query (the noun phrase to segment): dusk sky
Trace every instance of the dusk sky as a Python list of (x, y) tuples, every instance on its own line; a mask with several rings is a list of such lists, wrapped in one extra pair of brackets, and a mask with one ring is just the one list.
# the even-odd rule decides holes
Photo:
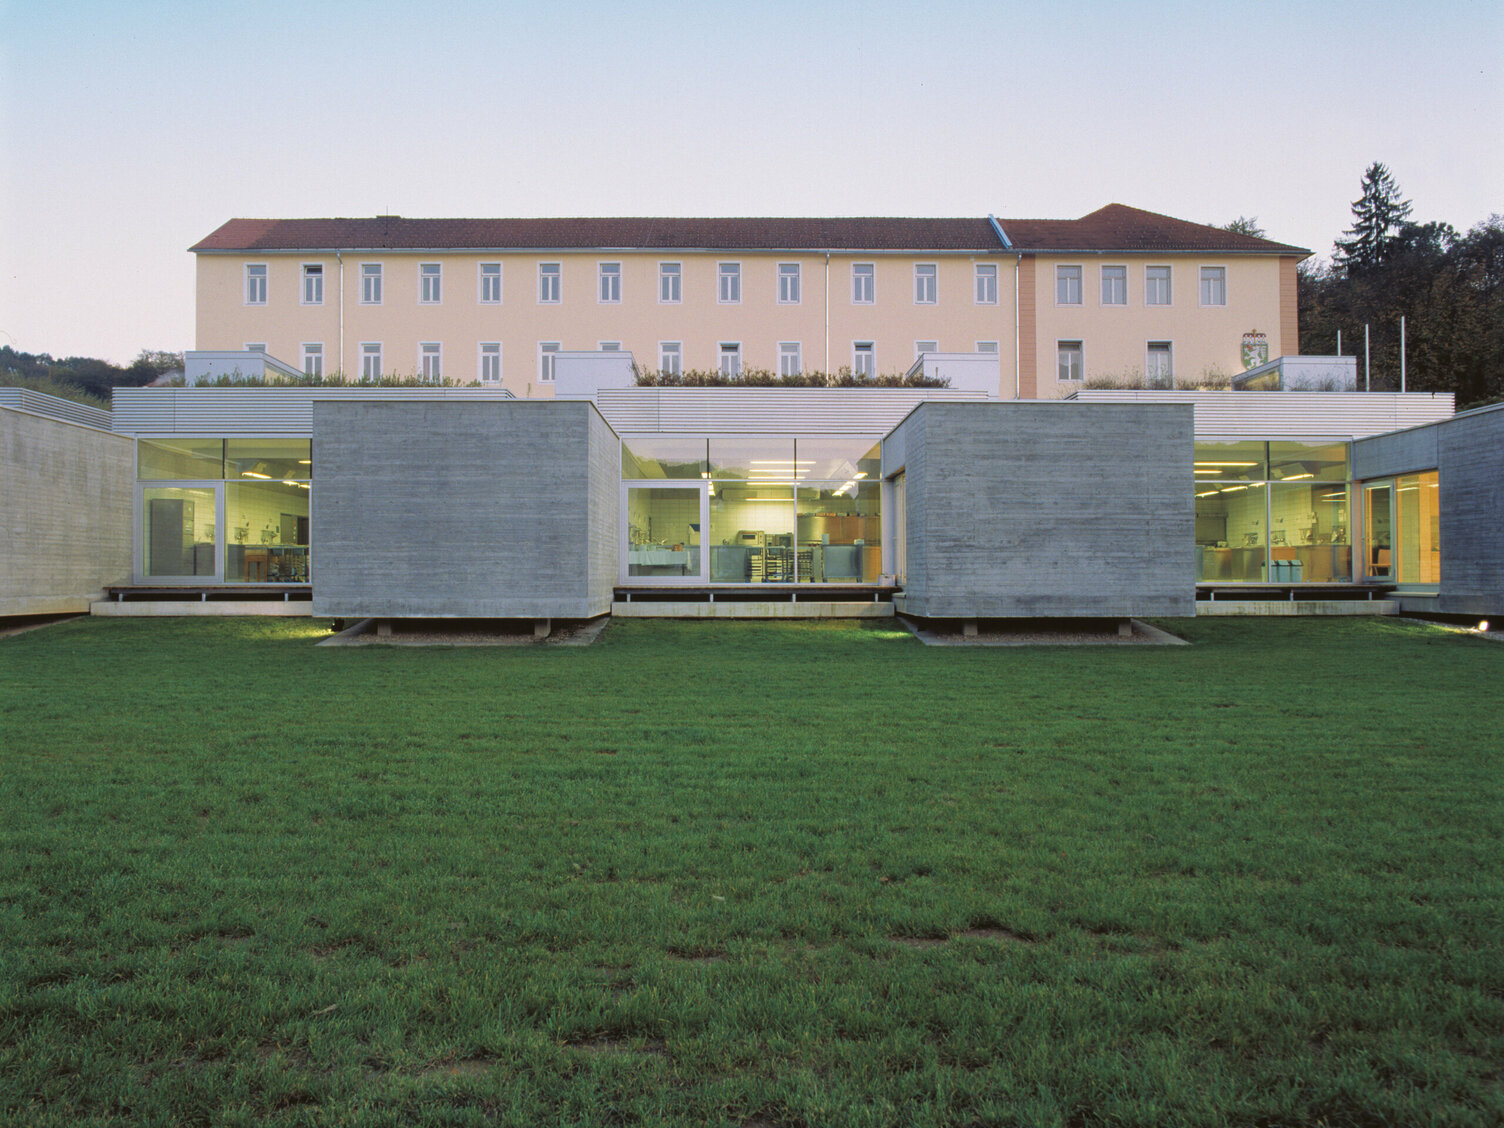
[(140, 350), (193, 348), (194, 261), (185, 249), (232, 216), (865, 215), (1076, 217), (1115, 201), (1208, 223), (1255, 215), (1271, 237), (1329, 255), (1370, 161), (1387, 162), (1418, 220), (1445, 220), (1463, 230), (1504, 208), (1504, 6), (1495, 0), (1418, 3), (894, 3), (456, 3), (265, 1), (255, 4), (0, 0), (0, 342), (25, 351), (129, 361)]

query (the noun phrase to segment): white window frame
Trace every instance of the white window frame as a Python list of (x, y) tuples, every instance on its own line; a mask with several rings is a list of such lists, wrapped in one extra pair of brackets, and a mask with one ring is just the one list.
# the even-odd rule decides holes
[(731, 376), (740, 376), (742, 369), (741, 343), (737, 341), (720, 341), (718, 347), (718, 370), (721, 374)]
[(538, 370), (540, 382), (551, 383), (555, 380), (555, 365), (556, 355), (560, 348), (560, 342), (553, 341), (549, 342), (539, 342), (538, 347), (539, 366)]
[(618, 261), (598, 261), (598, 304), (620, 304), (622, 299), (622, 263)]
[[(1163, 340), (1146, 342), (1145, 367), (1145, 387), (1175, 389), (1173, 349), (1173, 341)], [(1161, 355), (1166, 356), (1168, 363), (1168, 370), (1164, 375), (1169, 379), (1165, 385), (1152, 383), (1156, 376), (1151, 358)]]
[(875, 263), (865, 262), (851, 264), (851, 299), (853, 305), (868, 305), (875, 304)]
[(999, 341), (975, 341), (975, 350), (978, 354), (995, 355), (999, 353)]
[(784, 341), (778, 343), (779, 367), (779, 376), (799, 376), (802, 372), (802, 347), (801, 342), (793, 341)]
[[(1128, 266), (1120, 264), (1104, 264), (1099, 271), (1099, 305), (1105, 308), (1121, 308), (1128, 306)], [(1115, 290), (1117, 282), (1121, 284), (1121, 300), (1110, 300), (1109, 283)]]
[[(1171, 266), (1161, 264), (1145, 265), (1144, 282), (1144, 306), (1160, 308), (1173, 306), (1173, 274)], [(1163, 282), (1164, 300), (1156, 300), (1160, 282)], [(1163, 270), (1163, 276), (1153, 273)]]
[(598, 341), (597, 346), (598, 351), (608, 352), (607, 351), (613, 352), (622, 351), (622, 342), (618, 340), (610, 341)]
[(501, 262), (483, 262), (478, 264), (478, 285), (477, 296), (478, 304), (502, 304), (503, 266)]
[(875, 342), (870, 340), (852, 342), (852, 365), (851, 369), (854, 376), (861, 376), (865, 375), (875, 377), (876, 373), (875, 352)]
[(245, 305), (266, 305), (268, 290), (268, 265), (264, 263), (247, 263), (244, 267), (244, 287), (243, 296)]
[[(1224, 308), (1227, 304), (1227, 270), (1225, 266), (1200, 266), (1199, 271), (1199, 286), (1200, 306), (1204, 308)], [(1209, 283), (1211, 288), (1211, 298), (1216, 300), (1208, 300), (1208, 291)]]
[(1058, 264), (1055, 269), (1055, 306), (1060, 307), (1078, 307), (1084, 305), (1083, 286), (1084, 268), (1078, 264)]
[(998, 268), (996, 263), (980, 263), (975, 265), (975, 304), (984, 305), (998, 305)]
[(301, 263), (301, 274), (300, 305), (319, 306), (323, 305), (324, 283), (324, 269), (322, 263)]
[(419, 369), (419, 375), (425, 380), (441, 380), (443, 375), (442, 352), (442, 344), (438, 342), (421, 342), (418, 347)]
[(264, 342), (245, 342), (242, 349), (247, 352), (252, 352), (266, 354), (268, 345)]
[(302, 360), (302, 371), (309, 376), (319, 377), (323, 376), (323, 342), (303, 342), (301, 346)]
[(741, 304), (741, 261), (725, 261), (717, 263), (717, 304)]
[(681, 375), (683, 370), (682, 365), (682, 341), (660, 341), (658, 345), (659, 353), (659, 371), (672, 375)]
[[(479, 342), (478, 348), (477, 379), (484, 384), (500, 384), (502, 380), (502, 342)], [(488, 368), (494, 369), (494, 375), (488, 373)]]
[(777, 304), (796, 305), (801, 303), (802, 280), (801, 275), (801, 264), (796, 262), (777, 264)]
[(920, 305), (933, 305), (938, 303), (938, 265), (934, 263), (915, 263), (914, 268), (914, 303)]
[(361, 342), (359, 347), (361, 360), (361, 380), (379, 379), (383, 373), (383, 361), (382, 344), (378, 342)]
[(361, 287), (360, 305), (382, 305), (383, 273), (383, 264), (378, 262), (374, 263), (364, 262), (360, 264)]
[(937, 353), (939, 350), (939, 342), (935, 340), (916, 341), (914, 342), (915, 360), (917, 360), (926, 353)]
[(562, 264), (556, 261), (551, 262), (539, 262), (538, 267), (538, 304), (561, 304), (562, 294)]
[(682, 304), (683, 264), (679, 261), (659, 261), (659, 304)]
[(442, 263), (419, 263), (420, 282), (419, 295), (419, 304), (432, 305), (442, 304)]
[(1082, 382), (1084, 376), (1084, 342), (1080, 340), (1057, 340), (1057, 382), (1075, 384)]

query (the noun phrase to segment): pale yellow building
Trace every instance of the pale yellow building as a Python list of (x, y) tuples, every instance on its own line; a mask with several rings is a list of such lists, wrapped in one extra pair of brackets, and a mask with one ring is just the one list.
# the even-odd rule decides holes
[(1244, 335), (1261, 334), (1268, 358), (1298, 353), (1294, 270), (1306, 250), (1113, 204), (1078, 220), (860, 218), (826, 219), (401, 219), (230, 220), (197, 245), (197, 350), (212, 352), (258, 350), (307, 372), (353, 376), (414, 375), (504, 387), (519, 397), (551, 396), (554, 351), (626, 349), (642, 367), (668, 370), (905, 373), (921, 353), (998, 353), (1000, 398), (1056, 398), (1089, 384), (1138, 381), (1168, 387), (1217, 381), (1244, 370)]

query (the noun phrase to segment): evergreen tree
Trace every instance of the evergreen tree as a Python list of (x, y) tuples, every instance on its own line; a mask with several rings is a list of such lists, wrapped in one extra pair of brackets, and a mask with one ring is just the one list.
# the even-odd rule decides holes
[(1343, 233), (1349, 238), (1336, 241), (1336, 265), (1348, 275), (1358, 274), (1381, 265), (1386, 259), (1394, 241), (1395, 233), (1411, 213), (1411, 201), (1401, 199), (1398, 187), (1387, 167), (1376, 161), (1364, 172), (1360, 199), (1352, 203), (1354, 225)]

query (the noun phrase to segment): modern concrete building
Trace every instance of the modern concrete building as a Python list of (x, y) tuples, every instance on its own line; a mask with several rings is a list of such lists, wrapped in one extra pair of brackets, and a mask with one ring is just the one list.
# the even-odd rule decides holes
[(549, 620), (621, 615), (891, 615), (936, 619), (1140, 616), (1331, 605), (1486, 615), (1504, 612), (1500, 479), (1504, 479), (1504, 408), (1453, 415), (1450, 396), (1394, 393), (1085, 390), (1062, 402), (1010, 402), (972, 388), (645, 388), (620, 386), (626, 356), (603, 352), (561, 360), (560, 399), (523, 401), (498, 388), (120, 388), (105, 429), (48, 416), (47, 396), (1, 410), (7, 467), (4, 615), (91, 606), (98, 613), (272, 613), (384, 618), (471, 617)]
[(276, 358), (269, 366), (354, 377), (394, 374), (503, 387), (522, 399), (552, 395), (557, 352), (629, 351), (647, 369), (900, 374), (922, 354), (995, 354), (999, 368), (989, 394), (1005, 399), (1059, 398), (1088, 383), (1116, 379), (1172, 388), (1221, 384), (1265, 359), (1297, 354), (1295, 268), (1307, 250), (1113, 203), (1080, 219), (756, 218), (492, 219), (232, 219), (191, 248), (197, 259), (197, 352), (189, 354), (189, 378), (265, 368), (257, 353)]

